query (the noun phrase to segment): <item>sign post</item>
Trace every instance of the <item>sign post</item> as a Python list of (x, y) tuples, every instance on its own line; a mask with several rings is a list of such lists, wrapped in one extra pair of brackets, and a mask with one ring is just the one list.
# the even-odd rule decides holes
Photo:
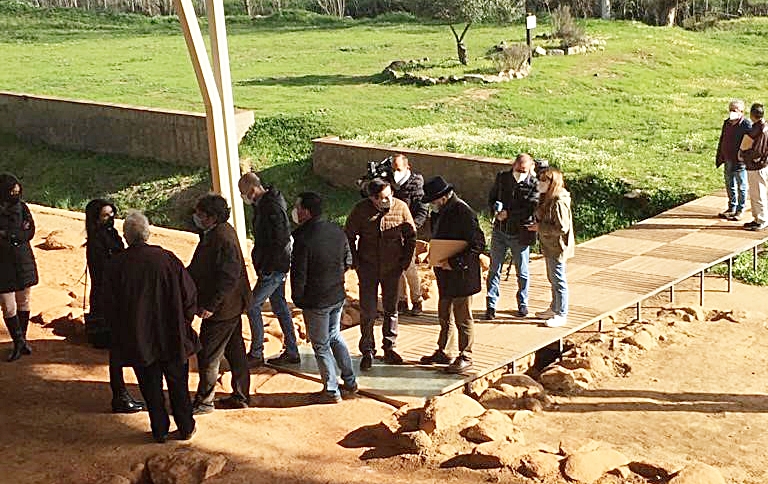
[(536, 28), (537, 24), (537, 19), (535, 15), (529, 13), (526, 17), (526, 40), (529, 51), (528, 60), (528, 64), (531, 65), (532, 61), (532, 30)]

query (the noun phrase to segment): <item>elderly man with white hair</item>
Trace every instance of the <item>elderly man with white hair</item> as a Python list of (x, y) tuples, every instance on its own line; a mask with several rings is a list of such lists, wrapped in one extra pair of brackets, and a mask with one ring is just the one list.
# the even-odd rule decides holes
[(748, 187), (748, 178), (745, 163), (738, 159), (739, 148), (743, 138), (750, 130), (752, 124), (750, 120), (744, 116), (745, 105), (743, 100), (735, 99), (728, 104), (729, 114), (728, 119), (724, 120), (716, 156), (716, 167), (724, 166), (724, 178), (729, 201), (727, 210), (718, 215), (722, 218), (734, 221), (740, 220), (746, 202)]
[(200, 349), (199, 340), (191, 325), (197, 309), (196, 304), (197, 293), (194, 282), (179, 259), (170, 251), (147, 243), (150, 235), (149, 221), (142, 213), (133, 211), (126, 216), (123, 229), (128, 248), (112, 257), (107, 266), (105, 276), (105, 316), (112, 330), (112, 361), (121, 366), (133, 366), (148, 409), (153, 438), (160, 443), (167, 441), (170, 424), (163, 393), (163, 377), (167, 383), (172, 411), (180, 440), (189, 440), (195, 431), (188, 385), (188, 358)]

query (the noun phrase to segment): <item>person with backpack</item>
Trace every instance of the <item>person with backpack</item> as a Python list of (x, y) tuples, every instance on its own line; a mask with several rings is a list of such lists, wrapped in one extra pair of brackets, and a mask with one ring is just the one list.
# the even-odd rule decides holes
[(752, 214), (754, 220), (744, 224), (744, 228), (751, 231), (760, 231), (768, 227), (768, 126), (764, 121), (765, 110), (762, 104), (756, 103), (751, 106), (750, 115), (752, 122), (752, 128), (742, 141), (738, 154), (738, 159), (744, 162), (747, 170)]

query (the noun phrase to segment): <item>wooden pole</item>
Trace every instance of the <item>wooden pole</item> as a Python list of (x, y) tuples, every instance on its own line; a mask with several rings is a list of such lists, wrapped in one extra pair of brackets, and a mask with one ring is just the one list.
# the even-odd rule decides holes
[(232, 209), (231, 214), (231, 220), (239, 238), (242, 250), (246, 251), (246, 226), (244, 208), (238, 187), (238, 182), (241, 175), (241, 170), (239, 160), (238, 145), (228, 47), (223, 0), (206, 0), (211, 44), (213, 72), (216, 85), (221, 101), (221, 106), (224, 123), (224, 143), (227, 156), (228, 170), (219, 174), (221, 178), (227, 177), (230, 193), (221, 195), (227, 198)]

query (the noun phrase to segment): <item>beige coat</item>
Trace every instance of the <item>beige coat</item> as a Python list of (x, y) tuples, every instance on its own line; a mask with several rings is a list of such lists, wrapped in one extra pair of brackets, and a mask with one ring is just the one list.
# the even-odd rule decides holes
[(575, 255), (575, 239), (572, 219), (571, 204), (571, 198), (569, 192), (564, 189), (549, 203), (541, 203), (536, 212), (539, 225), (539, 237), (544, 256), (556, 258), (560, 262), (564, 262)]

